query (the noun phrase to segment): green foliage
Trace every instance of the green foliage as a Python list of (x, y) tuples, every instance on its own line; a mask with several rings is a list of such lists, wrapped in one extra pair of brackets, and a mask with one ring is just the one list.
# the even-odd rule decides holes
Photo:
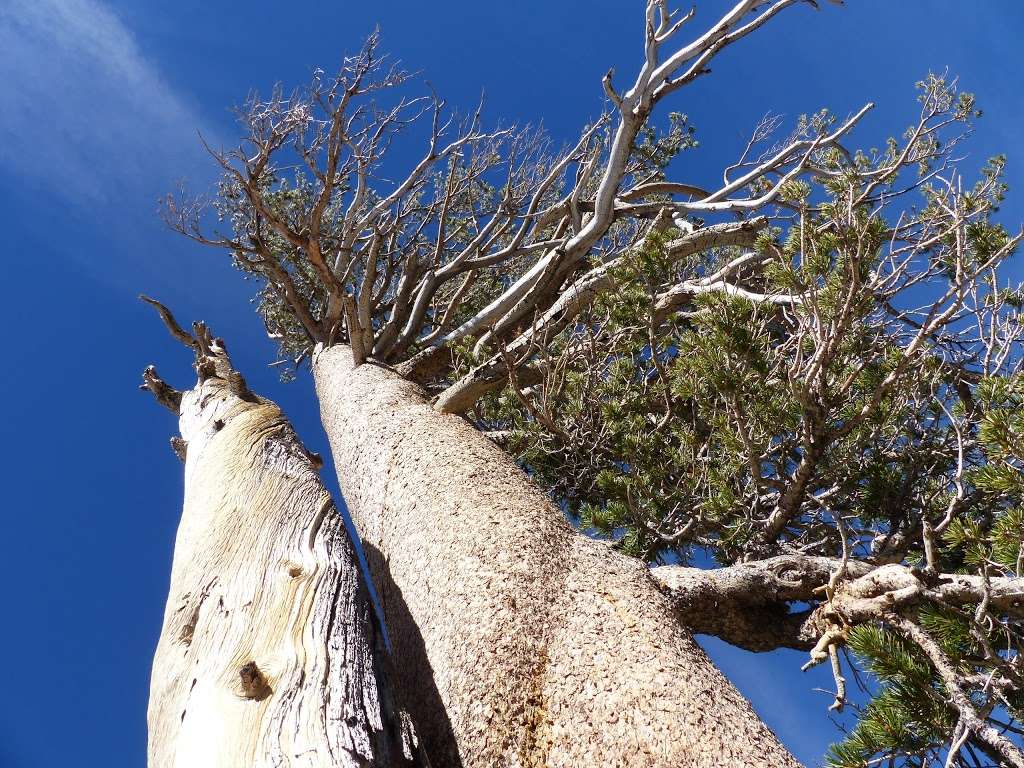
[[(548, 376), (525, 395), (494, 394), (486, 403), (481, 423), (511, 426), (522, 462), (591, 534), (612, 539), (624, 552), (651, 562), (717, 562), (724, 565), (790, 552), (838, 557), (845, 551), (864, 562), (899, 562), (951, 572), (1019, 576), (1024, 565), (1024, 388), (1019, 312), (1024, 292), (995, 276), (1016, 242), (993, 217), (1005, 193), (1002, 157), (987, 163), (975, 185), (940, 184), (934, 174), (949, 147), (924, 123), (878, 151), (820, 153), (821, 172), (785, 183), (777, 200), (783, 214), (748, 247), (718, 247), (679, 257), (672, 250), (681, 230), (657, 227), (614, 264), (615, 289), (602, 295), (563, 335), (548, 340), (538, 360)], [(943, 760), (959, 717), (934, 670), (915, 645), (880, 621), (850, 628), (847, 645), (870, 678), (870, 696), (848, 736), (828, 755), (832, 766), (921, 765)], [(975, 621), (972, 610), (922, 605), (914, 616), (967, 680), (983, 679), (1018, 652), (1017, 619)], [(974, 100), (936, 76), (920, 83), (923, 110), (945, 126), (977, 116)], [(981, 712), (1014, 711), (1021, 694), (1014, 682), (1001, 693), (974, 692)], [(834, 119), (822, 112), (806, 119), (797, 131), (816, 136), (833, 129)], [(901, 208), (878, 203), (896, 199), (909, 174), (921, 203)], [(940, 530), (933, 564), (925, 563), (924, 523)]]
[(683, 150), (697, 148), (698, 144), (695, 127), (689, 123), (686, 115), (672, 111), (669, 115), (669, 125), (667, 130), (659, 132), (657, 128), (649, 124), (642, 128), (635, 142), (634, 157), (645, 165), (652, 171), (663, 174), (672, 160)]
[[(309, 93), (248, 105), (249, 145), (219, 159), (226, 174), (213, 208), (226, 233), (205, 236), (194, 212), (168, 205), (174, 227), (204, 242), (229, 249), (237, 268), (259, 284), (255, 301), (284, 361), (297, 366), (319, 341), (370, 341), (364, 351), (391, 365), (431, 357), (424, 386), (440, 393), (480, 370), (501, 371), (509, 353), (515, 358), (505, 387), (491, 390), (465, 414), (482, 430), (498, 435), (584, 530), (647, 562), (737, 564), (785, 554), (913, 566), (923, 585), (955, 572), (987, 579), (1021, 576), (1024, 563), (1024, 422), (1023, 287), (1008, 285), (999, 272), (1018, 241), (994, 217), (1006, 193), (1003, 157), (994, 157), (971, 183), (956, 170), (956, 153), (978, 111), (974, 98), (934, 74), (918, 83), (921, 112), (917, 124), (878, 147), (851, 149), (833, 136), (841, 124), (828, 110), (800, 117), (782, 155), (770, 135), (779, 121), (766, 117), (718, 196), (689, 185), (663, 184), (677, 155), (698, 145), (686, 116), (672, 112), (665, 127), (641, 126), (620, 177), (610, 225), (570, 259), (558, 249), (584, 236), (613, 133), (588, 132), (573, 156), (549, 155), (547, 138), (531, 130), (480, 132), (475, 119), (462, 126), (457, 150), (446, 154), (438, 133), (423, 165), (392, 193), (365, 187), (367, 178), (390, 177), (381, 161), (392, 139), (417, 120), (418, 100), (403, 101), (390, 113), (370, 97), (406, 79), (396, 70), (378, 72), (372, 41), (331, 86), (316, 79)], [(834, 766), (923, 765), (939, 760), (959, 719), (931, 663), (882, 613), (839, 632), (873, 682), (854, 729), (829, 755)], [(900, 607), (949, 659), (983, 717), (1019, 715), (1021, 628), (1016, 612), (923, 601)], [(603, 289), (550, 331), (542, 319), (560, 297), (597, 273)], [(543, 269), (512, 308), (494, 301), (538, 264)], [(744, 224), (703, 249), (685, 245), (708, 226), (736, 225)], [(831, 583), (802, 606), (774, 605), (825, 614), (836, 594)], [(504, 315), (469, 322), (494, 305)], [(361, 106), (346, 114), (344, 105), (358, 92)]]
[(827, 763), (835, 768), (859, 768), (901, 755), (922, 756), (930, 750), (941, 748), (955, 725), (956, 719), (939, 684), (935, 681), (931, 667), (922, 658), (920, 650), (892, 632), (880, 627), (860, 626), (851, 631), (847, 646), (861, 659), (865, 669), (882, 685), (881, 690), (862, 711), (857, 724), (844, 741), (831, 747)]

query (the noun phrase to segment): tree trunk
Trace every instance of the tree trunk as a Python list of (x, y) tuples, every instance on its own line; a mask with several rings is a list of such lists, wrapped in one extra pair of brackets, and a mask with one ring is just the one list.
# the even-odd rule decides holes
[(338, 345), (317, 354), (313, 368), (323, 417), (345, 499), (360, 532), (381, 600), (393, 648), (404, 663), (394, 684), (412, 706), (419, 733), (436, 764), (474, 766), (793, 766), (798, 765), (674, 618), (643, 565), (573, 531), (562, 514), (505, 453), (459, 417), (435, 412), (418, 388), (384, 367), (369, 363), (353, 369), (351, 351)]
[(185, 452), (185, 499), (176, 542), (167, 608), (153, 666), (149, 718), (149, 768), (208, 768), (382, 766), (419, 764), (408, 717), (396, 711), (389, 693), (372, 609), (351, 541), (312, 460), (277, 406), (250, 393), (217, 341), (197, 354), (201, 382), (182, 396), (148, 370), (144, 383), (164, 405), (180, 412), (179, 454)]

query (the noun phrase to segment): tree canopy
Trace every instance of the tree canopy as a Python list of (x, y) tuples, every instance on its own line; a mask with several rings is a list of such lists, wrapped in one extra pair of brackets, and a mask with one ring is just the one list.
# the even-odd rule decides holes
[[(700, 134), (681, 113), (653, 114), (663, 100), (709, 72), (710, 60), (796, 2), (740, 2), (722, 19), (686, 43), (677, 42), (692, 16), (671, 13), (663, 0), (648, 2), (640, 69), (632, 86), (620, 90), (611, 71), (603, 80), (608, 109), (564, 149), (533, 127), (489, 127), (481, 108), (461, 116), (380, 53), (376, 35), (332, 77), (318, 71), (307, 89), (252, 99), (239, 111), (245, 139), (234, 151), (211, 151), (225, 174), (208, 211), (201, 198), (168, 197), (164, 213), (174, 229), (229, 252), (237, 268), (258, 281), (258, 308), (287, 365), (299, 365), (318, 345), (347, 344), (356, 361), (389, 365), (433, 394), (437, 410), (461, 414), (511, 452), (585, 530), (648, 562), (687, 626), (753, 650), (801, 648), (836, 673), (835, 709), (847, 706), (847, 674), (870, 694), (855, 728), (830, 753), (832, 765), (1024, 764), (1020, 743), (1024, 538), (1024, 422), (1020, 315), (1024, 291), (1002, 273), (1021, 240), (998, 221), (1004, 158), (970, 169), (959, 159), (981, 110), (953, 79), (929, 73), (919, 84), (920, 119), (879, 147), (858, 147), (855, 129), (872, 105), (842, 116), (818, 110), (789, 125), (771, 115), (754, 127), (742, 155), (726, 162), (715, 190), (678, 180)], [(424, 141), (426, 150), (411, 170), (395, 169), (387, 150), (397, 141)]]

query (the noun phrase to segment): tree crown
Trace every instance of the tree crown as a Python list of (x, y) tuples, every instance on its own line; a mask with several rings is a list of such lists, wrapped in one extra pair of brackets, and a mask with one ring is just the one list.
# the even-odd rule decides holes
[[(782, 137), (780, 118), (765, 117), (715, 190), (675, 181), (676, 157), (696, 147), (694, 128), (677, 112), (659, 129), (651, 115), (661, 100), (707, 73), (710, 60), (793, 3), (744, 1), (686, 44), (677, 43), (689, 19), (652, 0), (647, 5), (642, 61), (634, 84), (621, 92), (606, 75), (607, 110), (563, 150), (531, 127), (485, 128), (481, 111), (454, 117), (436, 95), (407, 96), (412, 78), (380, 57), (376, 35), (331, 78), (318, 71), (306, 90), (251, 99), (239, 113), (246, 137), (236, 150), (212, 153), (225, 174), (212, 205), (219, 224), (209, 226), (201, 201), (169, 197), (164, 212), (174, 229), (230, 252), (237, 268), (259, 280), (259, 311), (286, 359), (298, 364), (320, 345), (347, 344), (357, 362), (385, 363), (433, 392), (438, 410), (464, 415), (515, 454), (585, 528), (659, 567), (653, 571), (693, 627), (757, 650), (786, 646), (810, 650), (812, 662), (831, 660), (837, 684), (834, 708), (846, 703), (840, 648), (877, 680), (856, 727), (830, 756), (834, 764), (1024, 761), (1014, 737), (1021, 708), (1019, 579), (1024, 562), (1020, 317), (1024, 293), (999, 271), (1021, 241), (996, 221), (1005, 159), (994, 158), (973, 176), (959, 167), (958, 152), (980, 111), (955, 82), (932, 74), (919, 83), (920, 114), (916, 123), (878, 149), (858, 149), (850, 136), (870, 105), (843, 119), (824, 111), (804, 116)], [(719, 566), (720, 621), (686, 602), (691, 564)], [(427, 148), (410, 171), (396, 175), (387, 157), (393, 143), (420, 132)], [(766, 621), (734, 632), (743, 611)]]

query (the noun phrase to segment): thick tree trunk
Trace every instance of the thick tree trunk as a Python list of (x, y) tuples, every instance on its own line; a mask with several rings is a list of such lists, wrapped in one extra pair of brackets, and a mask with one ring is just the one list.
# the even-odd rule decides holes
[(169, 597), (153, 668), (149, 712), (149, 768), (251, 768), (255, 766), (385, 766), (415, 764), (411, 724), (393, 705), (387, 689), (373, 613), (351, 541), (311, 459), (276, 405), (253, 395), (230, 366), (219, 343), (199, 356), (200, 383), (182, 397), (147, 370), (146, 386), (173, 410), (180, 404), (181, 450), (185, 451), (185, 501), (176, 542)]
[(437, 413), (415, 386), (384, 367), (368, 363), (353, 369), (351, 351), (339, 345), (318, 353), (314, 367), (323, 423), (328, 434), (343, 493), (367, 551), (396, 655), (405, 660), (395, 684), (411, 703), (419, 731), (435, 763), (470, 766), (794, 766), (796, 762), (672, 616), (670, 608), (643, 565), (573, 531), (560, 512), (507, 455), (459, 417)]

